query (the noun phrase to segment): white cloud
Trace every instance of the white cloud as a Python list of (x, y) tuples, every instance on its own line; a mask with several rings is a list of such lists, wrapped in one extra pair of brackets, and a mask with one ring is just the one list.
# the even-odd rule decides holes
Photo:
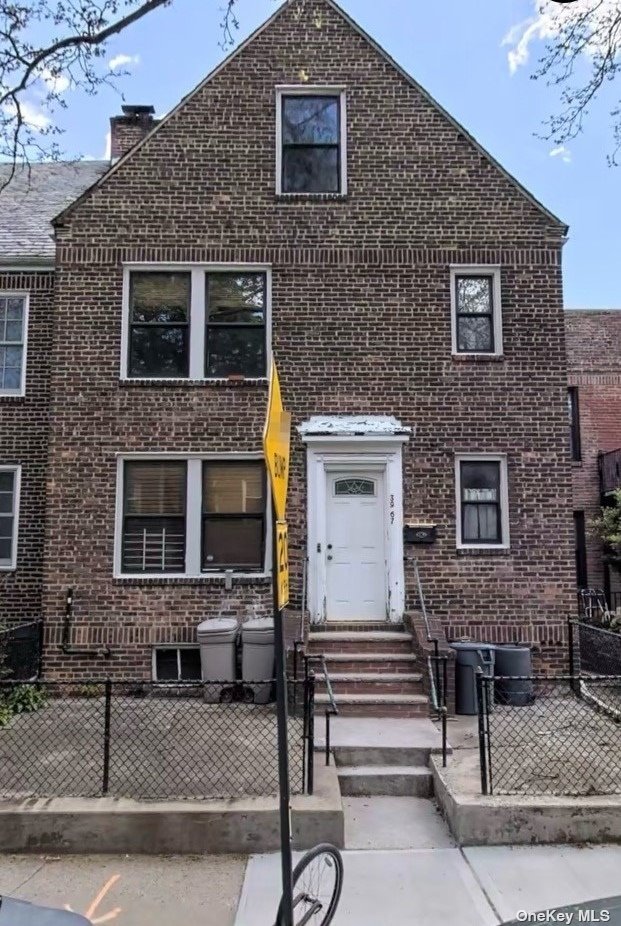
[(112, 70), (125, 67), (131, 64), (138, 64), (140, 61), (140, 57), (137, 53), (136, 55), (118, 54), (108, 62), (108, 67)]
[(69, 77), (63, 74), (54, 74), (48, 69), (44, 69), (41, 73), (41, 78), (50, 92), (58, 94), (62, 94), (70, 87), (70, 81)]
[[(34, 130), (41, 132), (45, 130), (51, 126), (51, 119), (34, 104), (25, 100), (20, 100), (20, 109), (21, 117), (25, 125)], [(3, 107), (5, 111), (11, 116), (17, 116), (17, 107), (12, 100), (6, 102)]]
[(104, 160), (111, 160), (111, 133), (109, 129), (107, 133), (106, 132), (105, 147), (103, 157)]
[(571, 163), (572, 157), (570, 150), (564, 145), (560, 145), (550, 150), (549, 156), (553, 158), (559, 158), (565, 163)]
[(502, 46), (509, 46), (507, 55), (509, 70), (513, 74), (529, 61), (532, 44), (550, 39), (560, 34), (587, 11), (592, 11), (593, 40), (585, 45), (585, 54), (595, 54), (600, 48), (598, 36), (597, 24), (609, 22), (618, 11), (618, 0), (584, 0), (574, 4), (554, 3), (549, 0), (533, 0), (533, 16), (511, 28), (502, 40)]

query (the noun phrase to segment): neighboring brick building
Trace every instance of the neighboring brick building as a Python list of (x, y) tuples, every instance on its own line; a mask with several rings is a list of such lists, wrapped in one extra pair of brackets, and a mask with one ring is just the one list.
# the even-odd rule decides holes
[[(621, 452), (614, 454), (621, 449), (621, 311), (570, 310), (565, 313), (570, 413), (573, 418), (572, 436), (573, 504), (576, 536), (577, 584), (582, 587), (604, 588), (612, 605), (621, 605), (621, 584), (618, 571), (605, 563), (601, 543), (590, 526), (599, 513), (604, 490), (621, 486)], [(604, 483), (600, 478), (600, 467), (603, 471)]]
[[(566, 227), (526, 192), (330, 0), (291, 0), (55, 222), (57, 241), (43, 610), (46, 622), (46, 672), (150, 675), (153, 647), (183, 646), (174, 656), (179, 671), (200, 619), (221, 614), (264, 615), (271, 609), (270, 560), (261, 448), (270, 352), (277, 358), (285, 402), (293, 414), (294, 434), (289, 510), (293, 607), (307, 603), (312, 622), (399, 623), (418, 603), (412, 557), (418, 558), (429, 610), (450, 635), (531, 641), (550, 665), (562, 665), (565, 617), (573, 605), (574, 576), (566, 413), (566, 369), (560, 262)], [(72, 644), (95, 654), (69, 655), (61, 649), (67, 590), (73, 589)], [(436, 542), (413, 547), (408, 526), (435, 526)], [(147, 111), (125, 114), (149, 129)]]

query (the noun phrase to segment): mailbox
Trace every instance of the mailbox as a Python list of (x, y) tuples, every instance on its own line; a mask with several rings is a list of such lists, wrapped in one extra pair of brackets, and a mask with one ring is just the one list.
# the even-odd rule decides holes
[(417, 525), (407, 524), (404, 528), (404, 543), (409, 544), (430, 544), (436, 542), (437, 530), (436, 525), (421, 524)]

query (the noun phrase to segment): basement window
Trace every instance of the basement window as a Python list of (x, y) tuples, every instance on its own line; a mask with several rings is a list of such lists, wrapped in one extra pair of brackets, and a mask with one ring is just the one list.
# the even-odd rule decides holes
[(153, 677), (155, 681), (164, 682), (191, 681), (201, 681), (200, 649), (196, 647), (180, 647), (162, 647), (154, 650), (153, 665)]
[(0, 467), (0, 570), (12, 570), (16, 569), (18, 523), (19, 507), (20, 467)]

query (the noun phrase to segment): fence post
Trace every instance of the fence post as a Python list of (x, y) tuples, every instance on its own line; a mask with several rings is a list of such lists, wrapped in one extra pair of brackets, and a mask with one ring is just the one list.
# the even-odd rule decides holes
[(105, 684), (104, 730), (104, 744), (103, 767), (102, 794), (107, 795), (109, 788), (110, 743), (111, 711), (111, 705), (112, 683), (110, 678), (107, 678)]
[(308, 677), (309, 693), (308, 738), (308, 754), (307, 758), (308, 764), (307, 775), (309, 796), (313, 794), (314, 786), (314, 700), (315, 678), (314, 672), (311, 672)]
[(488, 794), (487, 753), (485, 740), (486, 732), (485, 717), (486, 701), (485, 681), (482, 670), (479, 666), (476, 673), (477, 704), (478, 710), (478, 724), (479, 746), (481, 781), (481, 789), (484, 796)]

